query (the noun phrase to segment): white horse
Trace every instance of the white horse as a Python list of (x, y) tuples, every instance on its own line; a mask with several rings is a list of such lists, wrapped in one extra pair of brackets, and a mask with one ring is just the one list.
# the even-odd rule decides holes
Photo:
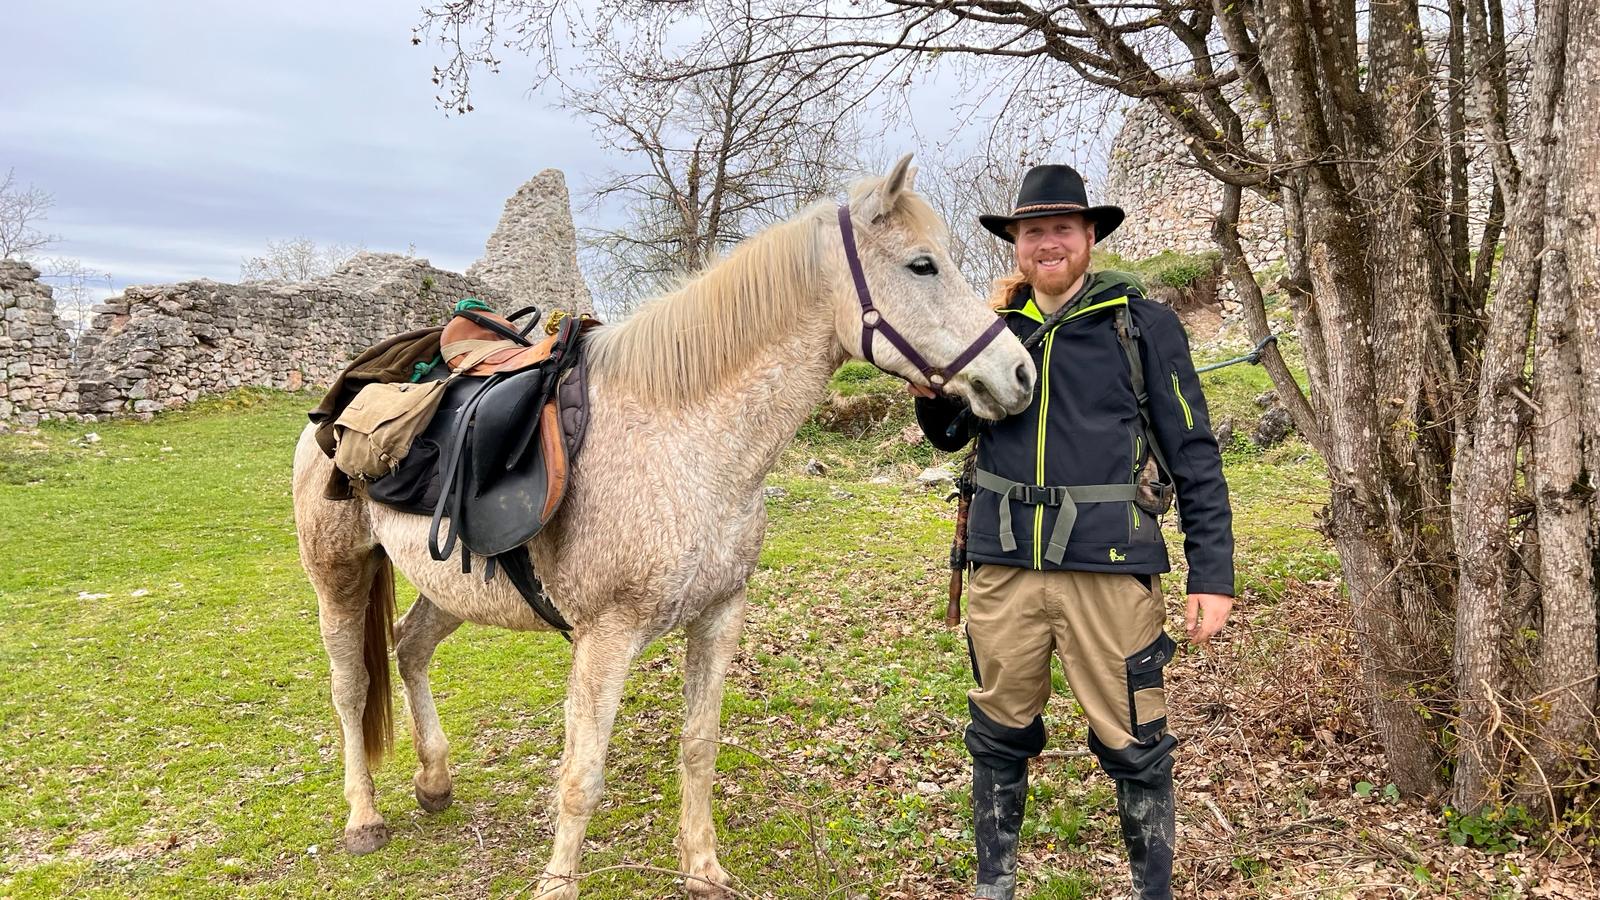
[[(679, 853), (691, 893), (716, 893), (729, 879), (718, 862), (710, 799), (725, 674), (741, 636), (748, 579), (755, 568), (765, 528), (763, 480), (825, 391), (831, 374), (849, 357), (867, 358), (890, 373), (961, 396), (978, 416), (998, 419), (1028, 406), (1036, 373), (1028, 354), (967, 285), (947, 254), (948, 231), (926, 203), (912, 192), (908, 155), (885, 177), (864, 180), (852, 189), (848, 206), (821, 204), (744, 242), (724, 260), (619, 324), (588, 333), (590, 421), (561, 512), (529, 545), (535, 567), (556, 607), (572, 628), (572, 654), (554, 844), (538, 896), (574, 898), (584, 832), (602, 794), (604, 759), (629, 664), (649, 642), (677, 627), (687, 632)], [(440, 811), (452, 801), (446, 742), (431, 695), (427, 669), (436, 645), (465, 621), (520, 630), (547, 630), (502, 571), (489, 581), (461, 571), (459, 560), (434, 561), (427, 550), (429, 519), (370, 503), (363, 494), (340, 502), (322, 497), (332, 464), (306, 429), (295, 452), (293, 492), (301, 560), (318, 596), (321, 633), (331, 664), (333, 702), (342, 725), (347, 851), (358, 854), (376, 851), (389, 840), (369, 773), (393, 742), (387, 653), (391, 630), (420, 765), (414, 779), (416, 799), (425, 810)], [(392, 563), (422, 594), (402, 619), (394, 624)]]

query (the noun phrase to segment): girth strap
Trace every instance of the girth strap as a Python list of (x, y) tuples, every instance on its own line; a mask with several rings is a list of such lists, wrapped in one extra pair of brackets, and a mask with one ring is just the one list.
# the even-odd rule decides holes
[(523, 546), (491, 558), (491, 564), (497, 559), (508, 577), (530, 607), (540, 618), (557, 630), (570, 642), (571, 626), (551, 602), (534, 570), (527, 547)]
[(1130, 483), (1068, 486), (1048, 486), (1027, 484), (1010, 480), (976, 467), (974, 477), (976, 487), (1002, 495), (999, 507), (1000, 542), (1003, 552), (1013, 552), (1017, 546), (1012, 526), (1011, 499), (1029, 505), (1055, 506), (1060, 508), (1043, 558), (1055, 564), (1061, 564), (1077, 518), (1076, 503), (1131, 502), (1136, 499), (1138, 486)]

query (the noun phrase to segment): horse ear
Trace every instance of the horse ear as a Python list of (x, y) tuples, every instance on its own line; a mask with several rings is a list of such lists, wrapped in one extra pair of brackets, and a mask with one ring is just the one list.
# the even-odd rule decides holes
[(906, 154), (897, 161), (879, 191), (878, 208), (873, 218), (880, 218), (887, 215), (895, 208), (902, 194), (910, 190), (917, 171), (911, 166), (912, 154)]

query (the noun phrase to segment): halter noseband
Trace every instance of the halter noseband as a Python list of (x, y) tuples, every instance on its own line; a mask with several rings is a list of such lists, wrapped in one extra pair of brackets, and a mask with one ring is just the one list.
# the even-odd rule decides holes
[(902, 356), (922, 373), (934, 390), (943, 393), (944, 385), (967, 365), (1000, 333), (1006, 329), (1004, 319), (997, 316), (992, 324), (957, 357), (943, 368), (932, 365), (914, 349), (906, 339), (886, 321), (881, 312), (873, 305), (858, 251), (848, 205), (838, 204), (838, 219), (844, 247), (862, 312), (861, 319), (863, 327), (862, 350), (864, 359), (869, 363), (880, 368), (874, 359), (872, 347), (874, 337), (879, 331), (900, 352)]

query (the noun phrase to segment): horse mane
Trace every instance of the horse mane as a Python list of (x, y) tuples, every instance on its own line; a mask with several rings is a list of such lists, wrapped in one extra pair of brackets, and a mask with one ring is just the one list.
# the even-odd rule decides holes
[[(696, 274), (676, 289), (649, 301), (621, 323), (597, 329), (586, 338), (592, 371), (649, 404), (666, 408), (680, 408), (712, 395), (727, 377), (744, 369), (770, 342), (767, 338), (792, 333), (791, 323), (815, 314), (824, 274), (819, 266), (836, 205), (826, 200), (740, 243), (723, 259)], [(896, 210), (916, 230), (943, 233), (944, 226), (926, 203), (919, 198), (899, 203)], [(886, 179), (878, 177), (860, 180), (850, 191), (852, 205), (865, 201)]]

